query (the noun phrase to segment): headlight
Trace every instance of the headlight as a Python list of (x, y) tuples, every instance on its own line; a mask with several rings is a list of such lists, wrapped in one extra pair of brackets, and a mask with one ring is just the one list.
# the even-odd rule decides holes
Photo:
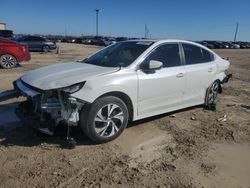
[(70, 93), (70, 94), (74, 93), (78, 91), (84, 86), (85, 82), (83, 82), (81, 83), (76, 84), (63, 88), (62, 87), (62, 91), (67, 92), (65, 93)]

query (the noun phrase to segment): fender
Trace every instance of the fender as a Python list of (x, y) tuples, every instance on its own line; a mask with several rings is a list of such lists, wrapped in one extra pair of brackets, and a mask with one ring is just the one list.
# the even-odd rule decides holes
[(126, 94), (130, 99), (132, 103), (133, 109), (133, 115), (134, 119), (137, 117), (137, 82), (133, 82), (136, 83), (136, 84), (125, 85), (121, 85), (113, 83), (113, 85), (108, 85), (104, 86), (101, 84), (99, 84), (99, 87), (93, 87), (95, 86), (91, 84), (93, 83), (87, 81), (83, 88), (79, 91), (75, 93), (71, 94), (71, 96), (76, 98), (80, 99), (89, 103), (93, 103), (96, 99), (103, 95), (107, 93), (114, 92), (120, 92)]

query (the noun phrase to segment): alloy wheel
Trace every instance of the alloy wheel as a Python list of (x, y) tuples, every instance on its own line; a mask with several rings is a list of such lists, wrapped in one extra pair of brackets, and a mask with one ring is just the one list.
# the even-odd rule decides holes
[(97, 113), (94, 119), (94, 129), (96, 133), (100, 136), (105, 137), (111, 137), (118, 133), (118, 132), (122, 126), (124, 119), (124, 113), (122, 109), (122, 108), (115, 104), (111, 103), (102, 107)]
[(5, 68), (13, 68), (16, 64), (16, 59), (11, 55), (6, 54), (6, 55), (1, 56), (1, 60), (0, 61), (1, 61), (1, 65)]
[(219, 83), (218, 82), (214, 82), (209, 92), (208, 96), (208, 100), (209, 104), (211, 104), (215, 102), (219, 89)]

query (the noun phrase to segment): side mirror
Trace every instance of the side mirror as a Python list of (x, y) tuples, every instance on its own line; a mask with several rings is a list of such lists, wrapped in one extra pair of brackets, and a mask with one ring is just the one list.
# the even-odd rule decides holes
[(151, 60), (147, 63), (142, 63), (140, 66), (140, 68), (144, 73), (149, 74), (155, 73), (155, 71), (161, 69), (163, 67), (163, 63), (160, 61), (155, 60)]
[(154, 60), (150, 60), (149, 63), (149, 69), (152, 70), (158, 70), (162, 68), (163, 67), (163, 63), (160, 61)]

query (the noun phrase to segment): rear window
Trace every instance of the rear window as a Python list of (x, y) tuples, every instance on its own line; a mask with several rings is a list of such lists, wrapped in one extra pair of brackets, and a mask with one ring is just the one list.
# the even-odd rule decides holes
[(186, 65), (194, 64), (205, 63), (210, 62), (214, 60), (213, 54), (212, 54), (208, 51), (204, 49), (194, 45), (190, 44), (182, 44), (185, 56), (185, 61)]
[(209, 62), (214, 60), (214, 58), (213, 54), (206, 50), (202, 48), (201, 47), (203, 57), (203, 61), (205, 62)]

